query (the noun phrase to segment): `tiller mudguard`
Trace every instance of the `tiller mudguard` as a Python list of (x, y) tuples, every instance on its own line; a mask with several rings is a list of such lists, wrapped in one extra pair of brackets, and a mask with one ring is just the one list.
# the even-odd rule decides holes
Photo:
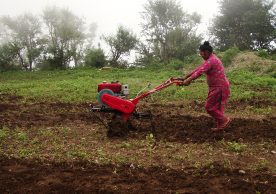
[[(139, 95), (133, 99), (125, 99), (117, 95), (110, 89), (103, 89), (98, 93), (97, 98), (99, 105), (98, 107), (92, 106), (91, 109), (92, 112), (108, 113), (113, 113), (112, 117), (110, 122), (105, 122), (101, 117), (97, 116), (106, 127), (108, 130), (108, 136), (120, 136), (126, 134), (130, 130), (135, 128), (130, 122), (130, 117), (137, 118), (137, 119), (144, 118), (152, 119), (152, 115), (147, 113), (138, 113), (136, 110), (136, 106), (139, 101), (149, 95), (159, 91), (173, 84), (179, 85), (184, 80), (180, 78), (170, 78), (170, 79), (156, 87), (150, 90)], [(154, 130), (153, 123), (152, 126), (152, 130)]]

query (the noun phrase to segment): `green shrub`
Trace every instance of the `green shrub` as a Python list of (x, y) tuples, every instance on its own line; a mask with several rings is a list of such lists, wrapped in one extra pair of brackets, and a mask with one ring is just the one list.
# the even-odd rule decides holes
[(202, 58), (197, 54), (193, 54), (195, 55), (191, 55), (184, 58), (184, 64), (200, 64), (202, 62)]
[(224, 52), (223, 56), (222, 57), (222, 61), (225, 67), (229, 66), (231, 63), (233, 59), (240, 51), (238, 47), (234, 46), (235, 47), (230, 48)]
[(276, 78), (276, 71), (272, 72), (270, 72), (269, 75), (274, 78)]
[(9, 71), (13, 71), (20, 70), (21, 68), (18, 64), (16, 58), (17, 60), (16, 54), (17, 56), (17, 51), (14, 47), (13, 45), (8, 43), (9, 44), (6, 44), (0, 45), (0, 72)]
[(262, 58), (269, 58), (269, 54), (266, 50), (262, 49), (258, 51), (257, 55)]
[(173, 61), (172, 59), (168, 65), (168, 67), (170, 67), (176, 70), (179, 70), (183, 68), (184, 64), (181, 60), (177, 59), (173, 59)]
[(276, 65), (272, 65), (264, 72), (274, 78), (276, 78)]
[(85, 66), (89, 66), (93, 67), (100, 68), (104, 66), (106, 62), (106, 58), (102, 49), (89, 49), (86, 54), (85, 59)]
[(150, 63), (146, 66), (145, 65), (146, 69), (151, 70), (159, 70), (164, 69), (165, 65), (165, 64), (160, 62), (154, 61)]
[(275, 60), (276, 62), (276, 54), (272, 54), (271, 56), (271, 60)]
[(218, 51), (214, 51), (214, 52), (218, 58), (222, 59), (223, 57), (223, 52)]
[(62, 68), (58, 68), (57, 62), (58, 61), (53, 59), (49, 58), (48, 59), (42, 60), (37, 63), (36, 68), (37, 69), (44, 71), (57, 70)]

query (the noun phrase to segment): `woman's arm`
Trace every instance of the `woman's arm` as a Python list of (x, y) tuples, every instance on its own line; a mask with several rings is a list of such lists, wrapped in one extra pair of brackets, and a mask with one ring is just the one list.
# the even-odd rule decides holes
[(191, 76), (195, 71), (197, 71), (198, 68), (195, 69), (184, 77), (184, 80)]
[(196, 79), (202, 75), (202, 74), (207, 72), (207, 71), (211, 69), (211, 62), (210, 60), (206, 60), (204, 64), (203, 64), (194, 71), (193, 71), (192, 75), (189, 76), (193, 78), (191, 79)]
[(206, 62), (200, 66), (193, 71), (187, 75), (185, 77), (183, 83), (183, 85), (188, 86), (186, 85), (190, 85), (191, 82), (199, 77), (204, 73), (205, 73), (211, 68), (211, 64), (209, 60), (206, 60), (208, 61), (204, 61)]

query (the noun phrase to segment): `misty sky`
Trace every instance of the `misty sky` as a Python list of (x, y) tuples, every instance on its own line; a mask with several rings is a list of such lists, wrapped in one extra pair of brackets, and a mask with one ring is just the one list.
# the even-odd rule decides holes
[[(140, 26), (139, 25), (141, 21), (140, 13), (143, 9), (143, 5), (148, 1), (146, 0), (0, 0), (0, 15), (8, 15), (13, 16), (18, 15), (25, 12), (31, 12), (35, 14), (41, 14), (43, 9), (47, 6), (55, 5), (59, 7), (66, 8), (73, 12), (77, 15), (86, 18), (86, 23), (90, 23), (95, 22), (98, 26), (97, 31), (97, 35), (108, 34), (115, 32), (117, 26), (121, 24), (131, 29), (138, 34), (140, 30)], [(178, 2), (181, 2), (185, 11), (190, 12), (197, 12), (202, 15), (202, 23), (199, 28), (199, 32), (204, 33), (206, 38), (206, 30), (210, 20), (218, 11), (217, 0), (181, 0)]]

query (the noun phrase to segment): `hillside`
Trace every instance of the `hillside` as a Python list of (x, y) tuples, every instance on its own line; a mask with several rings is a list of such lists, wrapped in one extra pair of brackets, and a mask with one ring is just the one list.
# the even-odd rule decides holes
[[(114, 113), (91, 113), (89, 104), (96, 105), (97, 85), (103, 81), (118, 81), (129, 84), (131, 99), (151, 81), (153, 87), (173, 76), (183, 76), (183, 72), (172, 67), (115, 69), (103, 70), (88, 68), (70, 69), (62, 71), (14, 72), (0, 73), (0, 193), (4, 193), (12, 188), (16, 193), (74, 193), (79, 192), (106, 193), (165, 193), (169, 192), (174, 193), (275, 193), (276, 151), (276, 125), (275, 121), (276, 103), (276, 79), (264, 70), (264, 66), (270, 65), (274, 62), (256, 57), (250, 53), (240, 53), (226, 71), (231, 83), (231, 95), (225, 113), (233, 119), (230, 125), (224, 132), (215, 133), (210, 130), (216, 123), (207, 113), (204, 107), (208, 91), (204, 76), (187, 87), (171, 86), (139, 102), (136, 108), (137, 111), (151, 114), (149, 119), (130, 117), (128, 130), (120, 137), (107, 136), (108, 127), (103, 126), (114, 119)], [(252, 71), (251, 64), (260, 65), (257, 71)], [(123, 130), (119, 126), (116, 130)]]
[(242, 53), (238, 53), (237, 56), (234, 57), (230, 66), (229, 65), (229, 70), (245, 69), (259, 74), (264, 74), (275, 75), (276, 71), (276, 61), (260, 57), (255, 54), (257, 53), (251, 52), (240, 52)]

